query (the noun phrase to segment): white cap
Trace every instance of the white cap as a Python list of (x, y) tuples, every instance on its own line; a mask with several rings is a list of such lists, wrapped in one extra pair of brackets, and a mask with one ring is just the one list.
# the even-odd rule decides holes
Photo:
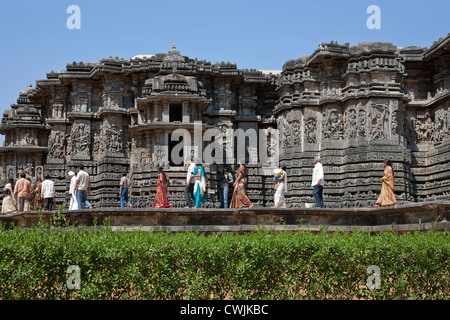
[(76, 174), (72, 171), (69, 171), (68, 175), (70, 176), (74, 176)]

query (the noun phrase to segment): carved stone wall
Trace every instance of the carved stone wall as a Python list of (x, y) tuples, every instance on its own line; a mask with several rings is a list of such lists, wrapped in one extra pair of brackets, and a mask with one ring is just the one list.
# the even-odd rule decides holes
[[(450, 192), (449, 140), (448, 124), (449, 110), (448, 87), (441, 81), (439, 86), (428, 85), (426, 99), (422, 99), (420, 83), (430, 83), (437, 77), (434, 73), (438, 69), (442, 72), (442, 65), (449, 66), (449, 56), (440, 51), (435, 52), (433, 57), (427, 57), (428, 53), (440, 46), (448, 48), (449, 36), (430, 49), (407, 48), (399, 49), (389, 43), (361, 43), (354, 47), (333, 43), (320, 45), (312, 55), (289, 61), (285, 64), (276, 86), (281, 97), (275, 109), (280, 136), (280, 149), (281, 161), (293, 168), (290, 172), (288, 199), (288, 207), (304, 206), (304, 202), (314, 202), (311, 190), (311, 179), (314, 155), (320, 155), (324, 166), (325, 178), (324, 200), (327, 207), (372, 206), (380, 193), (380, 179), (383, 174), (383, 160), (392, 159), (394, 169), (396, 197), (399, 203), (440, 199), (448, 199)], [(441, 63), (438, 68), (430, 64), (427, 59), (438, 59)], [(419, 81), (407, 79), (410, 68)]]
[[(134, 206), (140, 208), (151, 207), (156, 193), (156, 169), (162, 165), (170, 180), (171, 200), (175, 207), (185, 207), (184, 192), (187, 158), (199, 157), (199, 150), (209, 142), (195, 137), (196, 127), (200, 122), (202, 135), (208, 129), (218, 130), (211, 138), (225, 149), (221, 155), (228, 164), (242, 160), (246, 162), (248, 183), (247, 194), (256, 206), (273, 206), (274, 186), (270, 165), (262, 159), (258, 149), (246, 139), (239, 141), (232, 133), (239, 129), (268, 132), (277, 129), (279, 141), (266, 141), (268, 155), (278, 153), (282, 164), (288, 167), (287, 207), (303, 207), (308, 202), (313, 202), (311, 180), (314, 156), (320, 155), (324, 166), (326, 183), (324, 198), (326, 207), (372, 206), (380, 192), (384, 158), (391, 159), (394, 167), (396, 196), (399, 204), (449, 198), (450, 190), (450, 92), (450, 82), (448, 77), (450, 40), (448, 35), (428, 48), (409, 47), (399, 48), (388, 42), (362, 43), (353, 46), (334, 43), (322, 44), (310, 55), (286, 61), (280, 74), (238, 68), (232, 63), (213, 63), (183, 56), (174, 47), (169, 52), (137, 57), (127, 60), (109, 57), (94, 63), (75, 62), (66, 66), (66, 70), (47, 73), (47, 78), (20, 92), (17, 102), (4, 112), (0, 128), (0, 133), (5, 135), (5, 143), (0, 149), (0, 188), (4, 185), (9, 177), (17, 178), (23, 170), (33, 180), (48, 173), (56, 183), (57, 204), (68, 203), (69, 172), (82, 163), (91, 176), (91, 203), (97, 207), (119, 206), (119, 183), (122, 171), (126, 171), (132, 182), (130, 197)], [(207, 162), (204, 167), (207, 174), (209, 207), (219, 207), (217, 192), (221, 164)], [(185, 131), (191, 138), (185, 145), (192, 148), (176, 149), (177, 128)], [(243, 155), (225, 147), (242, 141), (246, 147)], [(184, 161), (175, 164), (174, 151), (183, 156)]]

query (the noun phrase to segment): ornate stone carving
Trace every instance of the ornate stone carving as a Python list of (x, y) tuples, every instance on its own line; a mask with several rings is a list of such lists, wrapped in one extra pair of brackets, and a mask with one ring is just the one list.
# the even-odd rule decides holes
[(231, 106), (231, 95), (230, 84), (228, 83), (220, 83), (215, 86), (214, 94), (215, 102), (214, 106), (214, 110), (218, 110), (222, 109), (225, 110), (229, 110)]
[(363, 108), (359, 108), (358, 111), (358, 119), (356, 129), (357, 137), (367, 137), (367, 127), (368, 125), (366, 109), (365, 111)]
[(372, 105), (371, 124), (371, 139), (388, 139), (387, 131), (389, 122), (389, 111), (385, 105), (380, 105), (374, 104)]
[(65, 155), (65, 133), (60, 131), (52, 131), (49, 137), (48, 143), (49, 157), (56, 159), (64, 159)]
[(334, 109), (325, 109), (323, 113), (323, 122), (322, 129), (323, 139), (336, 140), (342, 140), (344, 137), (344, 122), (342, 114), (338, 110), (333, 108)]
[(415, 124), (415, 128), (416, 138), (417, 142), (427, 142), (432, 140), (434, 125), (431, 117), (429, 112), (428, 111), (426, 112), (418, 112), (417, 114), (417, 118)]
[(440, 142), (445, 138), (449, 136), (448, 117), (448, 109), (446, 110), (445, 108), (441, 107), (435, 111), (435, 118), (433, 131), (432, 138), (433, 142)]
[(43, 176), (43, 172), (44, 172), (43, 166), (36, 166), (35, 171), (35, 177), (36, 179), (41, 178), (42, 180)]
[(250, 117), (255, 116), (256, 109), (257, 105), (257, 99), (258, 99), (254, 92), (255, 88), (252, 86), (246, 86), (241, 89), (241, 94), (239, 97), (239, 115), (243, 117)]
[(168, 164), (168, 147), (164, 145), (155, 145), (154, 148), (154, 160), (156, 165), (166, 167)]
[(50, 99), (50, 103), (52, 112), (52, 118), (57, 119), (61, 119), (65, 117), (64, 106), (64, 100), (61, 93), (56, 93), (54, 97), (55, 98)]
[(104, 108), (105, 107), (117, 108), (121, 108), (122, 106), (122, 100), (124, 88), (117, 83), (116, 82), (112, 82), (105, 86), (101, 96), (102, 98)]
[(71, 139), (71, 153), (72, 157), (76, 158), (81, 157), (90, 157), (90, 148), (91, 138), (90, 131), (91, 133), (90, 126), (90, 122), (85, 120), (76, 120), (72, 126), (70, 135)]
[(29, 129), (26, 129), (23, 134), (23, 138), (20, 144), (24, 146), (37, 145), (37, 139), (33, 131)]
[(317, 122), (315, 118), (309, 117), (311, 118), (307, 118), (305, 122), (305, 142), (308, 143), (314, 144), (317, 143), (317, 138), (316, 134)]
[(91, 96), (91, 92), (85, 85), (81, 84), (80, 85), (76, 85), (74, 86), (74, 90), (71, 94), (72, 110), (72, 112), (90, 112)]
[(348, 108), (345, 114), (345, 122), (344, 135), (345, 139), (355, 139), (357, 136), (357, 130), (358, 120), (356, 111), (354, 107)]

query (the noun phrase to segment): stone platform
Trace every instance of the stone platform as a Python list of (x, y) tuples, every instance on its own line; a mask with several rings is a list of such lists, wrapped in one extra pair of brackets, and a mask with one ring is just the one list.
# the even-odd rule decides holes
[[(380, 208), (348, 208), (344, 209), (298, 208), (277, 209), (271, 208), (215, 209), (187, 209), (181, 208), (159, 209), (133, 209), (106, 208), (87, 210), (67, 211), (63, 213), (70, 222), (86, 226), (100, 226), (108, 220), (111, 227), (116, 230), (140, 228), (145, 231), (166, 231), (181, 232), (185, 231), (218, 232), (222, 231), (240, 233), (249, 232), (262, 225), (278, 230), (298, 231), (305, 230), (318, 231), (323, 228), (329, 231), (352, 231), (356, 228), (361, 230), (380, 231), (388, 229), (393, 229), (400, 232), (417, 229), (425, 230), (429, 229), (450, 230), (450, 201), (445, 200)], [(13, 224), (25, 227), (31, 227), (38, 223), (40, 216), (45, 222), (49, 222), (53, 212), (30, 212), (19, 214), (0, 215), (0, 221), (8, 225)]]

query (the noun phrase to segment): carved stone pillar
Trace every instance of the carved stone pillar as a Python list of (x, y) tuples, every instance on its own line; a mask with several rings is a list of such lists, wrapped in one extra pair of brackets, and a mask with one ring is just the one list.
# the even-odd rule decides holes
[(160, 107), (159, 102), (154, 102), (153, 107), (153, 121), (156, 122), (160, 121), (160, 115), (159, 117), (160, 111)]
[(187, 101), (183, 101), (182, 104), (182, 122), (184, 123), (188, 123), (190, 122), (189, 107), (189, 102)]
[(152, 161), (153, 157), (152, 152), (153, 147), (152, 143), (153, 137), (152, 133), (149, 131), (145, 132), (145, 133), (147, 153), (146, 151), (149, 161)]
[(7, 179), (8, 177), (7, 178), (6, 163), (6, 156), (7, 155), (3, 154), (1, 156), (1, 174), (0, 178), (3, 179)]
[(152, 119), (150, 118), (152, 118), (152, 114), (150, 113), (152, 113), (151, 109), (147, 108), (145, 112), (146, 122), (147, 123), (151, 123)]
[(168, 122), (170, 121), (169, 116), (169, 110), (170, 106), (169, 102), (164, 102), (163, 104), (162, 117), (162, 121), (164, 122)]
[(197, 112), (197, 119), (195, 120), (201, 121), (202, 117), (202, 106), (201, 104), (197, 104), (196, 108)]
[(189, 114), (190, 112), (190, 122), (193, 122), (198, 120), (196, 107), (196, 103), (192, 102), (190, 104)]

